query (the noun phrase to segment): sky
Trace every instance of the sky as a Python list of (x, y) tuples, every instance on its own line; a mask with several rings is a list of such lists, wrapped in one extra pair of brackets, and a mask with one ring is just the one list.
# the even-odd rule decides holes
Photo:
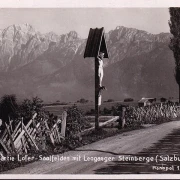
[(144, 30), (148, 32), (153, 34), (157, 34), (161, 32), (169, 32), (169, 27), (168, 23), (169, 17), (169, 13), (168, 8), (109, 8), (105, 8), (100, 8), (0, 8), (0, 29), (3, 29), (11, 25), (16, 24), (28, 23), (32, 25), (36, 30), (42, 33), (46, 33), (52, 31), (59, 35), (67, 33), (73, 30), (77, 32), (81, 38), (88, 38), (88, 33), (90, 28), (99, 28), (104, 27), (106, 33), (114, 29), (118, 26), (122, 26)]

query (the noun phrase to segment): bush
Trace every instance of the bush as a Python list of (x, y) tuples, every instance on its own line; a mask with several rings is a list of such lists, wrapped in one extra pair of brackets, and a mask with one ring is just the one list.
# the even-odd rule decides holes
[(105, 107), (104, 107), (103, 111), (103, 115), (107, 115), (111, 114), (112, 110)]
[(163, 98), (160, 98), (161, 103), (162, 102), (166, 102), (167, 100), (168, 99), (161, 97)]
[(37, 113), (39, 119), (43, 118), (43, 120), (46, 116), (46, 113), (44, 109), (43, 108), (43, 100), (39, 99), (41, 98), (35, 97), (31, 99), (25, 99), (19, 106), (19, 115), (20, 119), (22, 116), (24, 119), (25, 124), (27, 122), (32, 118), (35, 113)]
[(0, 105), (0, 117), (3, 121), (3, 126), (5, 122), (8, 123), (9, 121), (9, 119), (16, 119), (18, 116), (18, 110), (19, 106), (18, 105), (16, 96), (13, 94), (11, 95), (5, 95), (1, 98)]
[(107, 102), (114, 102), (114, 100), (112, 99), (108, 99)]
[(135, 100), (132, 98), (127, 98), (123, 100), (125, 101), (123, 102), (131, 102)]
[(72, 105), (74, 106), (68, 108), (67, 111), (67, 136), (70, 136), (78, 133), (85, 129), (88, 124), (89, 123), (84, 120), (85, 118), (85, 117), (83, 113), (80, 109), (78, 109), (76, 105)]
[[(124, 119), (125, 117), (126, 126), (130, 128), (135, 128), (139, 127), (144, 124), (158, 124), (160, 123), (169, 121), (171, 118), (175, 118), (180, 116), (180, 114), (178, 110), (178, 104), (174, 103), (165, 103), (163, 104), (156, 104), (151, 106), (141, 107), (126, 107), (125, 115)], [(122, 112), (122, 105), (117, 105), (115, 113), (115, 115), (117, 115), (121, 116)]]
[(115, 107), (113, 105), (112, 110), (112, 112), (114, 116), (119, 116), (122, 112), (123, 107), (127, 107), (125, 108), (129, 107), (127, 105), (123, 105), (118, 103)]
[(87, 127), (91, 127), (90, 123), (87, 121), (86, 121), (85, 117), (80, 109), (78, 109), (76, 105), (72, 105), (74, 106), (68, 108), (67, 111), (67, 116), (66, 133), (66, 144), (73, 146), (76, 146), (78, 141), (82, 141), (81, 140), (80, 132), (87, 128)]
[(95, 115), (95, 109), (91, 109), (91, 110), (86, 112), (86, 115)]
[(88, 103), (90, 101), (83, 98), (82, 98), (78, 101), (76, 102), (83, 103)]

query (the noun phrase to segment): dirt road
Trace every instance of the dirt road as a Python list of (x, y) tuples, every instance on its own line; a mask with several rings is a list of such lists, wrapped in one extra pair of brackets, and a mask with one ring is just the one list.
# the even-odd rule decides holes
[[(127, 132), (111, 137), (99, 141), (82, 147), (75, 150), (67, 152), (63, 154), (51, 156), (52, 159), (58, 158), (58, 161), (52, 162), (52, 160), (48, 160), (48, 156), (45, 160), (38, 161), (19, 168), (4, 172), (4, 174), (41, 174), (45, 173), (50, 174), (92, 174), (111, 173), (118, 172), (116, 164), (120, 163), (120, 159), (127, 156), (124, 155), (134, 154), (135, 155), (140, 152), (144, 152), (149, 149), (154, 147), (157, 143), (168, 135), (175, 131), (180, 130), (180, 121), (174, 121), (138, 130)], [(119, 173), (125, 173), (126, 165), (130, 162), (122, 162), (125, 168)], [(138, 162), (139, 167), (147, 164), (147, 162), (142, 163)], [(138, 169), (137, 168), (137, 173), (140, 173)], [(110, 167), (114, 167), (113, 169)], [(131, 171), (131, 169), (128, 170)]]

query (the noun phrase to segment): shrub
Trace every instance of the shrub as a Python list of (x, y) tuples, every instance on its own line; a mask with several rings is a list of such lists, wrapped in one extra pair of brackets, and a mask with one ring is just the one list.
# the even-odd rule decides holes
[(135, 100), (132, 98), (127, 98), (123, 100), (125, 101), (123, 102), (131, 102)]
[(107, 102), (114, 102), (114, 100), (112, 99), (108, 99)]
[(72, 105), (74, 106), (68, 108), (67, 111), (67, 136), (70, 136), (78, 133), (85, 129), (88, 124), (89, 123), (84, 120), (85, 118), (85, 117), (83, 113), (80, 109), (78, 109), (76, 105)]
[(95, 109), (91, 109), (91, 110), (86, 112), (86, 115), (95, 115)]
[(44, 118), (46, 117), (46, 113), (44, 109), (43, 108), (43, 100), (37, 97), (35, 97), (31, 99), (25, 99), (19, 106), (19, 117), (23, 117), (24, 119), (25, 124), (27, 122), (31, 119), (35, 112), (36, 113), (38, 114), (38, 119)]
[[(180, 114), (178, 110), (178, 104), (174, 103), (165, 103), (163, 104), (156, 104), (151, 106), (141, 107), (129, 107), (131, 106), (126, 107), (125, 116), (126, 126), (131, 128), (135, 128), (139, 127), (143, 124), (158, 124), (160, 123), (169, 121), (171, 118), (175, 118), (180, 116)], [(116, 111), (115, 115), (117, 115), (121, 116), (122, 108), (124, 106), (120, 105), (117, 105), (115, 109), (116, 109)]]
[(161, 100), (160, 101), (162, 102), (166, 102), (167, 99), (163, 97), (159, 99)]
[(90, 101), (83, 98), (82, 98), (76, 102), (81, 103), (88, 103)]
[(112, 110), (105, 107), (104, 107), (103, 111), (103, 115), (107, 115), (111, 114)]
[(74, 106), (68, 108), (67, 111), (67, 116), (66, 133), (66, 144), (73, 146), (75, 146), (77, 145), (77, 141), (81, 141), (81, 139), (80, 132), (84, 130), (86, 128), (91, 127), (90, 123), (88, 121), (87, 122), (83, 113), (80, 109), (78, 109), (76, 105), (72, 105)]
[(11, 95), (5, 95), (1, 98), (0, 105), (0, 117), (3, 121), (4, 122), (2, 123), (7, 122), (9, 121), (9, 117), (11, 119), (14, 119), (18, 117), (18, 110), (19, 106), (18, 105), (16, 96), (13, 94)]

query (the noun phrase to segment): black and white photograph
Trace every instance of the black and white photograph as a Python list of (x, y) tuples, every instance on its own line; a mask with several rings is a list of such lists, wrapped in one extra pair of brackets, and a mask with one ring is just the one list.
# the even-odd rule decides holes
[(153, 175), (161, 175), (165, 177), (180, 174), (180, 6), (163, 6), (154, 7), (130, 7), (125, 6), (103, 7), (67, 7), (62, 6), (54, 7), (0, 7), (0, 175), (42, 175), (67, 175), (83, 175), (87, 178), (94, 177), (102, 177), (109, 175), (120, 178), (126, 175), (134, 175), (138, 177), (149, 177)]

